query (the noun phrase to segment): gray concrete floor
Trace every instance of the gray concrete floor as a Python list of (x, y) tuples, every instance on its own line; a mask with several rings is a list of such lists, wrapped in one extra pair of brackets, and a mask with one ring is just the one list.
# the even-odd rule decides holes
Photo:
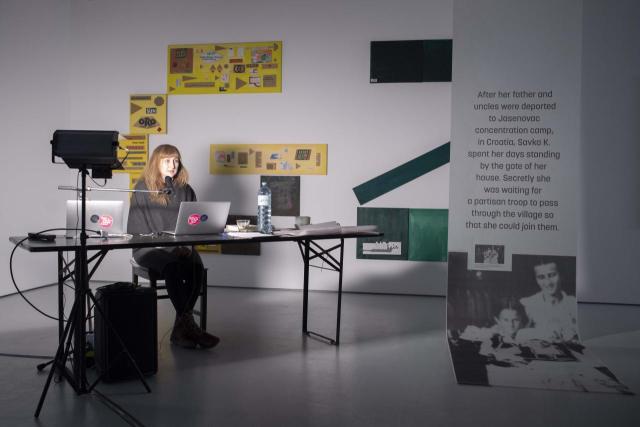
[[(188, 350), (172, 347), (168, 338), (174, 315), (168, 301), (158, 302), (159, 373), (147, 379), (153, 391), (148, 395), (138, 381), (98, 385), (98, 389), (146, 426), (508, 426), (640, 426), (640, 396), (631, 396), (492, 387), (460, 386), (455, 383), (445, 338), (445, 298), (429, 297), (352, 294), (344, 295), (341, 345), (337, 348), (301, 335), (301, 291), (210, 288), (208, 328), (223, 339), (215, 350)], [(65, 382), (51, 385), (39, 421), (32, 417), (47, 374), (37, 372), (35, 366), (40, 360), (0, 356), (0, 426), (67, 426), (72, 425), (115, 426), (128, 424), (93, 395), (77, 396)], [(582, 337), (587, 344), (630, 389), (640, 393), (640, 307), (584, 304), (579, 307)], [(0, 353), (52, 355), (56, 346), (57, 324), (39, 315), (16, 295), (0, 298)], [(310, 328), (324, 334), (333, 334), (336, 295), (332, 293), (312, 292)], [(29, 298), (52, 314), (55, 310), (55, 287), (28, 292)]]

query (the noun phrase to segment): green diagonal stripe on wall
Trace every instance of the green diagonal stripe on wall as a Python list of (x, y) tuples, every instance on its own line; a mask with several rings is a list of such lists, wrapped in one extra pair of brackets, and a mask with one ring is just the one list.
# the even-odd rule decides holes
[(449, 163), (450, 159), (450, 141), (416, 158), (393, 169), (366, 182), (353, 188), (353, 190), (360, 204), (364, 204), (413, 180), (443, 165)]

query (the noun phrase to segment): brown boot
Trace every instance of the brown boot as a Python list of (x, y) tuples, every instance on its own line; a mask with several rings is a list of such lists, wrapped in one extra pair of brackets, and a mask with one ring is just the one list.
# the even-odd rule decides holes
[(195, 335), (189, 327), (188, 321), (185, 314), (181, 315), (177, 315), (175, 320), (173, 329), (170, 338), (170, 342), (181, 347), (193, 349), (196, 348), (197, 344), (195, 340)]
[(185, 317), (184, 321), (188, 330), (189, 330), (190, 334), (195, 343), (201, 347), (206, 349), (211, 348), (215, 346), (220, 342), (220, 338), (217, 337), (202, 330), (196, 323), (193, 317), (192, 312), (188, 312), (183, 316)]

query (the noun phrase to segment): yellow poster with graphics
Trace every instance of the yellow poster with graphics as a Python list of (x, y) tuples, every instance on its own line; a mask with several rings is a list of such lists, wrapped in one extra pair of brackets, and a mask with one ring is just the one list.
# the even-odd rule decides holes
[(167, 94), (135, 94), (130, 96), (130, 134), (163, 134), (167, 133)]
[(253, 174), (276, 175), (327, 175), (327, 144), (211, 144), (210, 149), (210, 174)]
[(282, 41), (269, 41), (267, 42), (194, 44), (182, 45), (172, 45), (168, 46), (167, 69), (167, 93), (172, 95), (177, 94), (212, 94), (235, 93), (265, 93), (282, 91)]
[(118, 157), (122, 163), (124, 168), (123, 170), (114, 170), (114, 172), (121, 173), (129, 173), (130, 177), (129, 188), (133, 189), (137, 180), (142, 174), (142, 172), (148, 161), (148, 135), (135, 135), (119, 134), (119, 144), (120, 148)]
[(218, 254), (222, 253), (221, 250), (221, 245), (213, 244), (209, 244), (207, 245), (196, 245), (195, 247), (198, 252), (205, 253), (216, 253)]

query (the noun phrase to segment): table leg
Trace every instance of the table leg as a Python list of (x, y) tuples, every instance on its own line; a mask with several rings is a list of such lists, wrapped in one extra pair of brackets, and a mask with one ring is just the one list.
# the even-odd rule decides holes
[[(324, 248), (314, 241), (306, 240), (298, 243), (304, 263), (303, 309), (303, 333), (309, 336), (325, 340), (334, 345), (338, 345), (340, 336), (341, 309), (342, 287), (342, 282), (344, 242), (344, 238), (340, 238), (340, 244), (330, 247)], [(339, 273), (338, 284), (338, 295), (335, 339), (319, 334), (308, 329), (308, 310), (309, 288), (309, 267), (334, 270)], [(328, 264), (325, 266), (311, 265), (310, 261), (317, 258)], [(331, 252), (340, 249), (340, 255), (339, 260), (334, 257)], [(313, 251), (313, 255), (309, 254)]]
[(307, 239), (304, 243), (304, 253), (303, 257), (304, 265), (304, 272), (303, 295), (303, 333), (307, 335), (308, 329), (308, 303), (309, 281), (309, 256), (310, 244)]
[(62, 251), (58, 251), (58, 310), (59, 344), (63, 343), (62, 342), (64, 330), (64, 276), (63, 271), (64, 271)]

